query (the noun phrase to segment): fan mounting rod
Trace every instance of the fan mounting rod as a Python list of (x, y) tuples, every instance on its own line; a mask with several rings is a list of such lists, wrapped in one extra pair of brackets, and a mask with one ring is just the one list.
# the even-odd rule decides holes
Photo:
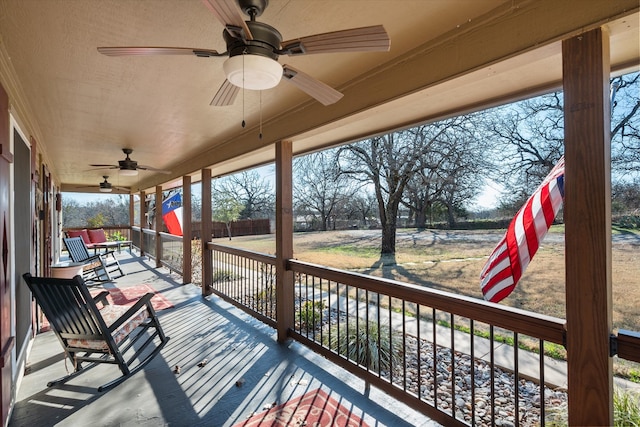
[(244, 13), (250, 17), (251, 21), (254, 21), (255, 18), (260, 16), (268, 4), (268, 0), (238, 0), (238, 5), (239, 3), (240, 8)]

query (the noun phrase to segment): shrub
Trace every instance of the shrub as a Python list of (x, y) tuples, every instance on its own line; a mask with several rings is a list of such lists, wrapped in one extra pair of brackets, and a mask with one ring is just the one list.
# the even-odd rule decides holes
[(108, 240), (113, 241), (123, 241), (127, 240), (127, 237), (120, 232), (118, 231), (113, 231), (115, 232), (111, 232), (108, 238)]
[(376, 322), (368, 322), (368, 328), (363, 320), (359, 321), (357, 326), (354, 318), (350, 321), (332, 326), (328, 335), (324, 336), (325, 345), (329, 344), (329, 348), (339, 354), (344, 355), (349, 359), (374, 371), (390, 371), (392, 367), (401, 363), (402, 355), (401, 337), (396, 333), (390, 334), (389, 325), (380, 325)]
[(234, 278), (232, 271), (228, 270), (218, 269), (213, 272), (213, 281), (214, 283), (233, 280)]
[(299, 309), (296, 314), (296, 318), (300, 323), (300, 329), (309, 329), (314, 330), (320, 326), (322, 317), (322, 313), (325, 308), (324, 302), (320, 301), (315, 302), (311, 301), (306, 301)]

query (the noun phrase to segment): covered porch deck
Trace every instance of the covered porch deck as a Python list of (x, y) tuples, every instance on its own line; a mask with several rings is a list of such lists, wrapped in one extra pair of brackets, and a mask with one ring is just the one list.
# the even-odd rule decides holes
[[(158, 314), (165, 332), (171, 339), (162, 351), (146, 368), (113, 389), (100, 393), (95, 388), (120, 374), (116, 366), (98, 366), (62, 385), (50, 388), (47, 382), (65, 375), (72, 367), (69, 361), (64, 362), (62, 350), (53, 332), (40, 333), (35, 338), (9, 426), (76, 426), (80, 425), (109, 426), (155, 426), (162, 425), (217, 426), (260, 425), (267, 417), (257, 415), (319, 389), (327, 393), (353, 421), (362, 420), (367, 426), (438, 426), (434, 421), (374, 387), (366, 387), (365, 382), (297, 342), (278, 344), (275, 330), (215, 296), (203, 297), (200, 287), (181, 283), (181, 277), (164, 268), (155, 268), (155, 261), (139, 256), (138, 251), (124, 251), (117, 255), (127, 275), (103, 286), (125, 288), (143, 284), (151, 286), (173, 304), (173, 308), (163, 309)], [(327, 414), (339, 414), (329, 402), (325, 407)], [(292, 410), (303, 406), (292, 404), (285, 409)]]

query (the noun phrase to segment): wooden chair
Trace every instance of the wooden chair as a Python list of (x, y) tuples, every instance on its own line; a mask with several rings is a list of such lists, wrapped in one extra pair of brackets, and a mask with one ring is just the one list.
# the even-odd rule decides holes
[[(157, 355), (169, 339), (164, 334), (150, 300), (154, 294), (147, 293), (131, 307), (114, 305), (108, 305), (106, 298), (108, 292), (104, 291), (93, 298), (80, 275), (70, 279), (35, 277), (26, 272), (23, 277), (51, 325), (65, 352), (66, 356), (72, 361), (75, 368), (74, 372), (64, 377), (49, 382), (48, 386), (64, 383), (98, 363), (117, 364), (123, 376), (99, 387), (97, 391), (103, 391), (120, 383), (141, 369)], [(86, 369), (82, 366), (82, 362), (90, 362)], [(146, 350), (150, 344), (156, 345)], [(103, 307), (98, 309), (98, 302)]]
[[(81, 237), (65, 237), (63, 240), (72, 261), (79, 263), (84, 263), (83, 276), (86, 281), (98, 281), (96, 282), (110, 281), (116, 278), (124, 276), (125, 274), (120, 265), (120, 264), (113, 251), (91, 255), (86, 245)], [(113, 273), (117, 273), (117, 276), (113, 276)]]

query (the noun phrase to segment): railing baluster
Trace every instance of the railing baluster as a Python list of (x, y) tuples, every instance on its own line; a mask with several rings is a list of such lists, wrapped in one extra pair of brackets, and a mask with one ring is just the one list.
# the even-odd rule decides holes
[(476, 415), (475, 392), (475, 367), (476, 363), (475, 354), (475, 329), (474, 320), (470, 318), (470, 369), (471, 391), (471, 425), (474, 426), (475, 424)]
[(491, 412), (491, 425), (495, 425), (495, 369), (494, 333), (494, 326), (490, 324), (490, 378)]
[[(388, 316), (389, 350), (389, 354), (393, 354), (393, 344), (392, 346), (393, 338), (392, 315), (392, 306), (393, 302), (391, 296), (388, 296)], [(392, 385), (393, 383), (393, 371), (394, 367), (392, 358), (390, 358), (389, 369), (389, 380)]]
[(407, 387), (407, 358), (406, 327), (406, 319), (405, 315), (406, 311), (406, 302), (403, 298), (402, 303), (402, 345), (403, 353), (402, 351), (403, 357), (403, 389), (406, 393)]
[(514, 415), (515, 427), (519, 427), (520, 424), (519, 419), (520, 419), (519, 412), (519, 363), (518, 352), (519, 346), (518, 337), (518, 333), (514, 331), (514, 343), (513, 347), (514, 351), (514, 405)]
[(437, 391), (438, 387), (437, 372), (437, 328), (436, 315), (437, 317), (436, 309), (432, 307), (432, 321), (433, 333), (432, 346), (433, 358), (432, 362), (433, 366), (433, 384), (434, 406), (437, 410), (438, 407), (438, 400)]
[(456, 420), (456, 395), (455, 390), (456, 380), (455, 357), (455, 319), (454, 314), (450, 313), (450, 319), (451, 349), (451, 407), (452, 417)]
[[(381, 332), (382, 328), (381, 321), (381, 308), (380, 293), (377, 293), (377, 326), (378, 324), (377, 333), (377, 348), (381, 348)], [(381, 375), (381, 369), (380, 364), (378, 364), (377, 375), (379, 378)]]
[(540, 426), (543, 427), (546, 425), (546, 414), (545, 383), (545, 379), (544, 346), (544, 342), (541, 338), (539, 341), (539, 368), (540, 372), (539, 374), (540, 406)]
[(421, 372), (422, 368), (421, 365), (422, 361), (421, 352), (421, 328), (420, 330), (421, 323), (420, 306), (419, 303), (416, 307), (416, 317), (417, 321), (416, 325), (417, 353), (417, 395), (419, 400), (422, 400), (422, 379)]

